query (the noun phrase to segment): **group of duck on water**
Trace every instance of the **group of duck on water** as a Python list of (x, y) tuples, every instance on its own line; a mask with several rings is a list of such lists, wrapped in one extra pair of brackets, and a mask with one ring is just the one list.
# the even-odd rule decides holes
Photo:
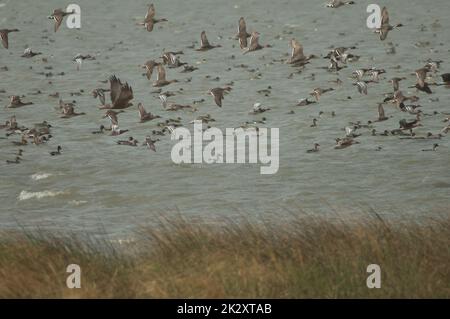
[[(357, 139), (361, 134), (357, 130), (364, 128), (368, 129), (372, 136), (390, 136), (394, 135), (409, 139), (440, 139), (450, 131), (450, 117), (444, 118), (445, 126), (439, 134), (428, 133), (424, 136), (417, 136), (413, 130), (421, 125), (422, 116), (450, 115), (450, 113), (436, 112), (430, 114), (423, 112), (416, 103), (419, 99), (418, 95), (405, 96), (400, 88), (401, 81), (406, 80), (406, 77), (394, 77), (390, 81), (394, 90), (385, 96), (384, 100), (377, 104), (378, 118), (364, 124), (358, 121), (345, 128), (345, 136), (336, 138), (335, 149), (342, 149), (359, 143)], [(118, 136), (130, 131), (119, 127), (119, 114), (133, 106), (133, 89), (127, 82), (123, 82), (113, 74), (105, 83), (109, 82), (109, 88), (96, 88), (92, 90), (92, 96), (100, 101), (99, 109), (106, 111), (103, 118), (109, 118), (110, 128), (103, 125), (91, 134), (103, 134), (108, 130), (112, 136)], [(170, 103), (166, 100), (177, 93), (161, 89), (179, 81), (175, 79), (167, 79), (165, 68), (183, 68), (181, 72), (195, 72), (198, 67), (179, 61), (183, 51), (164, 51), (160, 59), (153, 59), (140, 66), (146, 70), (145, 76), (150, 81), (156, 68), (157, 74), (152, 86), (159, 89), (153, 92), (158, 94), (164, 110), (171, 111), (188, 110), (193, 112), (197, 111), (195, 104), (205, 103), (204, 99), (192, 102), (194, 105)], [(31, 129), (18, 124), (16, 116), (12, 115), (0, 128), (6, 131), (6, 137), (18, 134), (22, 135), (20, 141), (12, 141), (13, 144), (20, 147), (13, 160), (7, 160), (7, 164), (19, 164), (23, 155), (23, 147), (31, 143), (38, 145), (46, 143), (52, 138), (51, 131), (52, 125), (46, 121), (36, 124)], [(433, 94), (432, 86), (443, 86), (450, 87), (450, 73), (441, 74), (442, 82), (431, 81), (428, 75), (438, 73), (441, 62), (429, 60), (424, 66), (415, 71), (416, 79), (415, 85), (410, 87), (419, 92), (429, 95)], [(244, 16), (238, 20), (238, 31), (235, 37), (243, 54), (270, 48), (269, 44), (262, 45), (258, 42), (260, 34), (255, 31), (248, 33)], [(352, 74), (355, 80), (353, 84), (360, 94), (368, 95), (369, 85), (379, 83), (386, 70), (371, 67), (355, 70)], [(350, 62), (357, 61), (360, 57), (349, 52), (356, 47), (338, 47), (330, 51), (323, 57), (329, 60), (329, 65), (324, 67), (327, 71), (337, 73)], [(399, 123), (399, 127), (392, 130), (385, 130), (380, 133), (372, 126), (376, 123), (388, 120), (383, 106), (390, 102), (401, 112), (414, 115), (416, 119), (408, 121), (404, 118)], [(305, 56), (302, 44), (297, 39), (290, 39), (290, 45), (292, 49), (290, 56), (282, 62), (292, 65), (300, 72), (318, 56), (311, 54)], [(157, 123), (158, 128), (152, 131), (145, 139), (144, 145), (156, 152), (155, 143), (159, 141), (158, 136), (163, 136), (182, 124), (181, 117), (175, 117)], [(386, 7), (381, 11), (381, 27), (374, 30), (383, 42), (390, 32), (403, 26), (402, 24), (391, 25)], [(154, 31), (154, 25), (168, 20), (164, 18), (155, 18), (155, 6), (150, 4), (144, 20), (136, 24), (143, 27), (149, 32)], [(224, 96), (232, 91), (233, 81), (222, 87), (214, 87), (208, 92), (213, 98), (215, 104), (219, 107), (223, 106)], [(318, 103), (322, 95), (338, 89), (316, 87), (310, 93), (313, 99), (305, 98), (298, 101), (297, 106), (305, 106)], [(60, 99), (57, 108), (63, 118), (70, 118), (86, 115), (75, 111), (75, 102), (66, 102)], [(221, 44), (211, 44), (208, 40), (206, 32), (202, 31), (200, 35), (200, 44), (198, 48), (190, 47), (200, 52), (220, 48)], [(140, 124), (162, 118), (147, 111), (142, 103), (137, 103)], [(57, 32), (63, 21), (64, 17), (73, 13), (55, 9), (49, 18), (54, 20), (54, 32)], [(22, 101), (23, 96), (11, 95), (8, 108), (16, 108), (34, 104), (28, 101)], [(17, 29), (0, 29), (0, 35), (4, 48), (9, 49), (9, 33), (20, 31)], [(79, 70), (84, 60), (94, 60), (95, 56), (78, 54), (73, 59)], [(326, 7), (337, 8), (348, 5), (354, 5), (354, 1), (333, 0)], [(138, 141), (130, 136), (126, 139), (117, 141), (118, 145), (138, 146)], [(241, 127), (250, 128), (258, 130), (257, 123), (265, 123), (265, 116), (262, 120), (245, 122)], [(270, 110), (262, 107), (260, 103), (256, 103), (249, 114), (260, 114)], [(27, 48), (22, 55), (23, 58), (31, 58), (42, 53)], [(196, 118), (206, 124), (215, 120), (208, 114)], [(311, 153), (319, 152), (321, 146), (314, 142), (314, 147), (306, 152)], [(62, 146), (49, 153), (54, 156), (62, 155)], [(435, 151), (439, 145), (435, 142), (432, 148), (422, 151)], [(314, 118), (311, 127), (318, 127), (318, 119)], [(343, 82), (337, 78), (334, 82), (338, 87)], [(270, 94), (272, 88), (268, 87), (265, 93)], [(73, 94), (80, 95), (85, 91), (81, 90)], [(59, 97), (59, 92), (49, 96)], [(108, 91), (110, 102), (106, 103)], [(332, 117), (336, 115), (333, 110)], [(7, 72), (7, 67), (2, 68)], [(379, 146), (376, 150), (383, 149)]]

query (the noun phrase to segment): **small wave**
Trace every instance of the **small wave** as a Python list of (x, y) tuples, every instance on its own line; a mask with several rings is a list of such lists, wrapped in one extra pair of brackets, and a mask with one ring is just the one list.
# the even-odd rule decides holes
[(36, 181), (44, 179), (46, 179), (51, 176), (53, 175), (49, 173), (36, 173), (32, 175), (31, 174), (31, 179), (35, 180)]
[(78, 200), (73, 200), (68, 203), (71, 205), (78, 206), (88, 203), (88, 201)]
[(45, 190), (47, 191), (35, 192), (21, 191), (21, 192), (18, 197), (19, 201), (21, 201), (31, 199), (40, 199), (48, 197), (54, 197), (60, 195), (66, 194), (66, 192), (60, 191), (53, 191)]

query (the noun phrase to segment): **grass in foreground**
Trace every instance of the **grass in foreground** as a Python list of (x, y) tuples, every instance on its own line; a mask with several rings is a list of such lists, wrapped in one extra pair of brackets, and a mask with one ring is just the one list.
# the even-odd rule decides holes
[[(284, 224), (280, 221), (276, 224), (227, 221), (220, 225), (209, 226), (192, 224), (181, 218), (165, 219), (156, 227), (138, 232), (136, 243), (117, 245), (106, 242), (95, 242), (90, 238), (77, 239), (73, 237), (46, 234), (8, 233), (0, 234), (0, 298), (251, 298), (446, 298), (450, 298), (450, 218), (418, 223), (407, 221), (389, 223), (378, 218), (362, 221), (326, 220), (307, 216), (293, 218)], [(73, 263), (81, 265), (81, 289), (68, 289), (66, 285), (66, 266)], [(368, 289), (366, 285), (367, 274), (366, 269), (369, 264), (378, 264), (381, 268), (381, 289)]]

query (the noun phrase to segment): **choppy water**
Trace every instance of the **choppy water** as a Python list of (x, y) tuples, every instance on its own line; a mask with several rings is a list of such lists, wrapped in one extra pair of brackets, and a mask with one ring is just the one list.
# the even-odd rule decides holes
[[(9, 72), (1, 71), (0, 105), (6, 105), (10, 94), (25, 95), (34, 105), (16, 109), (0, 108), (0, 118), (2, 123), (15, 113), (19, 124), (27, 126), (46, 120), (53, 125), (52, 140), (48, 145), (26, 146), (22, 165), (6, 165), (5, 160), (12, 158), (16, 148), (11, 142), (20, 136), (0, 140), (0, 223), (2, 227), (33, 226), (62, 229), (97, 231), (101, 228), (109, 234), (119, 234), (150, 221), (154, 212), (170, 215), (177, 211), (206, 221), (215, 216), (229, 216), (243, 212), (251, 217), (270, 217), (282, 207), (299, 207), (321, 214), (333, 209), (356, 211), (355, 206), (373, 207), (385, 216), (399, 211), (413, 216), (448, 213), (450, 204), (450, 145), (448, 136), (440, 140), (438, 152), (421, 152), (425, 148), (430, 148), (435, 140), (401, 140), (397, 137), (373, 137), (364, 129), (359, 144), (344, 150), (333, 150), (334, 138), (344, 136), (343, 128), (351, 121), (364, 121), (376, 119), (376, 104), (391, 87), (387, 79), (396, 76), (407, 76), (402, 88), (415, 84), (414, 70), (423, 66), (427, 58), (444, 61), (441, 66), (442, 73), (449, 72), (450, 26), (448, 1), (399, 0), (380, 3), (388, 5), (392, 23), (401, 22), (407, 26), (390, 33), (385, 44), (365, 26), (367, 4), (374, 2), (358, 0), (356, 5), (333, 10), (325, 8), (321, 1), (216, 1), (204, 0), (155, 2), (157, 16), (169, 18), (169, 22), (157, 25), (151, 34), (134, 25), (145, 13), (147, 1), (78, 0), (82, 13), (82, 30), (68, 30), (65, 25), (54, 35), (52, 21), (46, 19), (53, 9), (62, 6), (61, 1), (3, 1), (0, 10), (0, 28), (19, 28), (22, 32), (10, 34), (10, 50), (0, 49), (0, 66), (8, 66)], [(280, 128), (280, 169), (276, 175), (259, 175), (260, 165), (174, 165), (170, 159), (172, 143), (167, 135), (157, 145), (157, 152), (114, 145), (117, 137), (93, 136), (90, 132), (107, 123), (89, 92), (113, 73), (132, 85), (136, 103), (142, 101), (147, 109), (166, 118), (181, 116), (185, 125), (198, 115), (211, 114), (218, 128), (236, 127), (245, 121), (267, 117), (267, 126)], [(318, 104), (302, 108), (292, 106), (316, 87), (328, 87), (337, 76), (322, 69), (328, 62), (323, 59), (312, 60), (303, 73), (287, 79), (294, 70), (291, 66), (270, 61), (282, 58), (290, 51), (288, 42), (293, 36), (304, 45), (305, 54), (325, 55), (331, 46), (358, 46), (352, 52), (363, 57), (338, 74), (344, 85), (332, 93), (324, 95)], [(183, 87), (185, 92), (169, 99), (178, 103), (190, 103), (194, 100), (205, 98), (197, 113), (164, 111), (138, 65), (159, 56), (163, 48), (184, 51), (181, 60), (198, 65), (199, 71), (183, 74), (180, 69), (167, 69), (168, 79), (176, 78), (182, 81), (167, 88), (173, 91)], [(269, 43), (274, 47), (246, 55), (240, 54), (237, 42), (232, 39), (240, 16), (246, 17), (248, 29), (261, 32), (261, 43)], [(385, 80), (376, 85), (369, 85), (368, 97), (359, 95), (349, 79), (352, 69), (374, 66), (388, 70)], [(156, 127), (156, 121), (139, 124), (135, 106), (119, 116), (121, 128), (130, 129), (131, 135), (141, 141)], [(442, 87), (433, 88), (438, 102), (431, 102), (425, 94), (419, 93), (424, 112), (450, 112), (448, 101), (450, 91)], [(76, 100), (78, 112), (87, 112), (86, 116), (62, 120), (54, 109), (58, 101), (47, 95), (59, 91), (65, 101)], [(231, 81), (235, 82), (233, 92), (225, 97), (224, 108), (217, 108), (206, 91)], [(222, 44), (222, 48), (201, 53), (185, 48), (198, 40), (202, 29), (206, 29), (210, 42)], [(375, 125), (377, 131), (397, 128), (400, 118), (414, 118), (387, 105), (386, 112), (392, 119)], [(438, 133), (443, 127), (443, 115), (423, 118), (424, 127), (415, 130), (419, 136), (429, 132)], [(78, 73), (71, 59), (76, 53), (96, 54), (96, 61), (86, 61)], [(40, 56), (30, 59), (19, 58), (27, 46), (49, 58), (45, 65)], [(260, 116), (247, 115), (256, 101), (272, 109)], [(65, 72), (64, 76), (46, 77), (38, 74), (48, 65), (53, 66), (53, 73)], [(261, 73), (261, 78), (250, 80), (256, 74), (233, 66), (245, 64)], [(63, 156), (52, 158), (48, 153), (59, 145), (63, 145)], [(319, 154), (305, 153), (315, 141), (322, 146)], [(396, 46), (396, 55), (386, 55), (386, 45), (391, 40)], [(324, 112), (317, 128), (310, 128), (311, 121), (320, 111)], [(255, 92), (270, 85), (273, 89), (269, 98)], [(71, 97), (70, 93), (84, 88), (85, 95)], [(206, 79), (206, 75), (222, 77), (219, 82)], [(414, 45), (427, 40), (430, 44), (421, 48)], [(437, 18), (441, 26), (436, 28), (431, 25)], [(190, 77), (193, 81), (186, 83), (182, 80)], [(31, 95), (39, 89), (43, 94)], [(332, 110), (338, 115), (331, 119)], [(286, 114), (295, 109), (295, 115)], [(383, 151), (374, 151), (380, 145)]]

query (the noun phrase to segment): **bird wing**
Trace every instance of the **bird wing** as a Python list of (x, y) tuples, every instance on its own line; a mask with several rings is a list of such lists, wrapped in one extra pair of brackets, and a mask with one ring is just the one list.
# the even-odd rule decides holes
[(382, 26), (387, 25), (389, 25), (389, 15), (386, 7), (383, 7), (381, 15), (381, 24)]
[(62, 22), (64, 15), (62, 11), (56, 11), (58, 12), (54, 12), (53, 17), (55, 21), (54, 30), (54, 32), (57, 32)]
[(145, 22), (147, 22), (147, 23), (153, 20), (153, 19), (155, 15), (155, 11), (154, 4), (150, 4), (146, 15), (145, 18)]
[(239, 34), (239, 40), (240, 48), (242, 49), (246, 48), (248, 44), (247, 39), (247, 38), (246, 34)]
[(138, 106), (140, 117), (143, 118), (146, 114), (147, 116), (147, 113), (142, 104), (143, 103), (139, 103)]
[(105, 105), (106, 104), (104, 92), (103, 91), (99, 91), (97, 94), (99, 98), (102, 105)]
[(297, 40), (293, 39), (291, 41), (292, 50), (291, 57), (294, 58), (300, 58), (298, 59), (304, 58), (303, 47)]
[(121, 84), (120, 80), (114, 75), (110, 77), (110, 92), (111, 102), (113, 105), (118, 98), (121, 92), (122, 82)]
[(384, 109), (382, 104), (380, 103), (378, 106), (378, 113), (379, 119), (381, 119), (385, 118), (385, 114)]
[(112, 127), (113, 126), (118, 126), (118, 119), (117, 114), (113, 111), (107, 111), (106, 116), (110, 119)]
[(426, 69), (423, 68), (421, 69), (416, 70), (417, 81), (417, 85), (418, 83), (420, 87), (426, 86), (425, 85), (425, 81), (427, 72)]
[(212, 92), (216, 105), (219, 105), (217, 106), (222, 107), (223, 91), (215, 89), (213, 89)]
[(238, 31), (239, 34), (245, 34), (245, 35), (247, 34), (246, 27), (246, 23), (244, 18), (242, 16), (239, 20)]
[(153, 30), (154, 24), (153, 20), (149, 20), (151, 21), (146, 21), (145, 23), (146, 29), (149, 33), (150, 32)]
[(134, 98), (132, 89), (127, 82), (124, 86), (123, 84), (120, 91), (120, 94), (115, 102), (114, 101), (114, 106), (119, 107), (127, 107), (129, 102)]
[(209, 47), (210, 45), (210, 44), (207, 38), (206, 33), (207, 32), (203, 31), (201, 33), (201, 47)]
[(154, 61), (150, 60), (152, 61), (147, 61), (145, 65), (147, 70), (146, 75), (148, 80), (150, 80), (152, 75), (155, 64)]
[(252, 50), (256, 49), (259, 45), (258, 38), (258, 36), (256, 36), (252, 35), (250, 39), (249, 49)]
[(387, 26), (382, 26), (380, 30), (380, 40), (383, 41), (386, 39), (389, 32), (389, 27)]
[(158, 65), (158, 70), (157, 81), (165, 81), (166, 79), (166, 73), (164, 67), (162, 65)]
[(7, 50), (9, 46), (8, 43), (8, 33), (6, 31), (2, 31), (1, 33), (0, 31), (0, 34), (3, 46), (4, 46)]

